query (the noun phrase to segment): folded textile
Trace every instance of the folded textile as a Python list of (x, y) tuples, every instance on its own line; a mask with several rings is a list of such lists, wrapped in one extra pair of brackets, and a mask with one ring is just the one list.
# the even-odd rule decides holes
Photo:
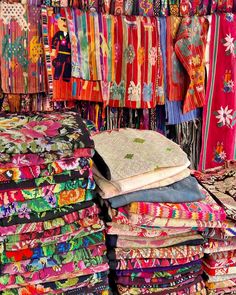
[(170, 295), (171, 294), (182, 294), (180, 293), (176, 293), (179, 291), (183, 291), (182, 295), (185, 291), (190, 292), (194, 294), (198, 294), (197, 292), (201, 292), (200, 294), (206, 294), (206, 290), (203, 292), (205, 285), (200, 275), (194, 281), (188, 284), (184, 284), (178, 287), (164, 288), (131, 288), (120, 285), (117, 286), (119, 294), (125, 295), (148, 294)]
[(228, 161), (225, 166), (222, 166), (211, 169), (206, 170), (203, 172), (195, 171), (194, 174), (195, 176), (204, 187), (209, 190), (214, 197), (217, 201), (225, 210), (228, 217), (236, 221), (236, 202), (235, 198), (236, 192), (236, 161)]
[(235, 279), (236, 275), (234, 274), (224, 274), (222, 275), (216, 275), (210, 276), (212, 275), (207, 275), (207, 281), (208, 283), (212, 283), (221, 282), (233, 279)]
[(209, 289), (217, 289), (229, 287), (235, 287), (236, 281), (236, 275), (235, 278), (230, 279), (217, 282), (209, 283), (210, 282), (206, 281), (206, 287)]
[(69, 180), (65, 182), (56, 183), (54, 184), (49, 184), (44, 186), (43, 187), (41, 183), (40, 186), (34, 188), (22, 189), (18, 188), (6, 190), (0, 190), (0, 206), (9, 205), (16, 202), (25, 202), (29, 200), (33, 200), (39, 198), (46, 198), (49, 202), (54, 200), (58, 194), (63, 194), (67, 195), (67, 192), (72, 190), (81, 189), (87, 190), (90, 189), (94, 189), (95, 185), (94, 182), (87, 179), (77, 179), (75, 180)]
[(156, 287), (163, 288), (167, 287), (169, 286), (164, 286), (164, 284), (172, 286), (179, 284), (189, 279), (197, 276), (202, 274), (202, 269), (198, 270), (189, 272), (185, 274), (181, 274), (175, 275), (169, 278), (158, 277), (150, 278), (135, 277), (127, 276), (118, 276), (116, 282), (117, 280), (117, 284), (133, 286), (132, 285), (138, 286), (147, 284), (152, 285), (156, 285)]
[[(63, 211), (60, 207), (56, 208), (51, 209), (53, 210), (38, 213), (36, 212), (31, 212), (31, 210), (26, 207), (28, 206), (23, 204), (21, 208), (19, 210), (16, 215), (7, 215), (7, 216), (0, 219), (0, 228), (2, 227), (6, 227), (12, 225), (17, 225), (29, 223), (34, 222), (42, 222), (62, 217), (67, 214), (91, 207), (95, 204), (91, 201), (87, 201), (85, 202), (77, 203), (70, 205), (63, 206)], [(10, 205), (8, 209), (10, 211), (11, 209), (14, 213), (14, 205), (12, 206)]]
[(123, 224), (119, 224), (114, 222), (108, 222), (106, 223), (107, 227), (107, 234), (114, 235), (124, 235), (128, 236), (147, 237), (159, 237), (174, 236), (182, 233), (186, 233), (191, 231), (191, 229), (187, 228), (177, 228), (173, 229), (169, 228), (161, 228), (157, 229), (145, 228)]
[(109, 263), (110, 269), (116, 269), (121, 270), (130, 269), (128, 270), (137, 269), (141, 269), (139, 270), (156, 267), (158, 264), (158, 267), (165, 267), (177, 265), (180, 266), (189, 262), (192, 261), (201, 259), (203, 256), (203, 252), (202, 254), (198, 254), (192, 257), (182, 258), (171, 259), (161, 258), (149, 258), (143, 259), (135, 258), (129, 259), (109, 260)]
[(134, 202), (123, 208), (129, 213), (133, 213), (141, 215), (146, 215), (158, 217), (163, 218), (190, 219), (208, 221), (222, 221), (226, 219), (226, 214), (224, 210), (218, 206), (214, 200), (207, 194), (205, 190), (200, 187), (201, 193), (205, 195), (206, 198), (198, 202), (194, 202), (181, 204), (165, 203), (158, 203), (138, 202)]
[[(58, 281), (46, 283), (42, 283), (37, 285), (31, 284), (24, 287), (12, 289), (10, 291), (12, 295), (25, 294), (53, 294), (57, 291), (58, 292), (68, 290), (73, 290), (77, 288), (81, 288), (84, 287), (88, 288), (92, 288), (96, 286), (101, 283), (103, 284), (107, 284), (108, 285), (107, 281), (107, 277), (108, 273), (107, 272), (104, 272), (100, 273), (95, 273), (91, 275), (76, 277), (72, 279)], [(3, 291), (2, 294), (5, 295), (9, 294), (9, 291)]]
[(236, 249), (236, 238), (232, 238), (225, 241), (221, 241), (212, 239), (208, 239), (208, 241), (204, 246), (204, 253), (208, 254), (212, 253), (223, 252), (227, 251), (234, 250)]
[(221, 288), (217, 289), (208, 291), (208, 295), (229, 295), (236, 294), (236, 287), (223, 287), (225, 288)]
[(115, 130), (94, 134), (92, 138), (93, 138), (96, 148), (96, 152), (94, 158), (95, 165), (105, 178), (112, 181), (116, 181), (146, 173), (162, 168), (167, 168), (179, 166), (184, 166), (188, 161), (186, 154), (181, 150), (179, 146), (172, 141), (169, 140), (164, 136), (156, 132), (147, 130), (128, 129), (123, 129)]
[[(107, 259), (101, 257), (102, 263), (93, 265), (93, 263), (91, 260), (88, 264), (86, 268), (82, 262), (82, 267), (79, 263), (78, 265), (72, 262), (66, 264), (60, 268), (52, 269), (54, 268), (45, 268), (44, 270), (33, 272), (33, 275), (27, 275), (27, 273), (19, 275), (20, 276), (14, 275), (3, 275), (1, 279), (0, 286), (1, 291), (12, 288), (15, 288), (26, 285), (26, 286), (30, 283), (34, 282), (36, 284), (42, 283), (46, 278), (48, 282), (57, 280), (61, 280), (95, 273), (108, 270), (108, 264), (106, 263)], [(20, 280), (20, 284), (16, 282)]]
[[(189, 202), (198, 201), (204, 198), (204, 195), (200, 192), (198, 184), (195, 178), (189, 176), (184, 178), (169, 185), (159, 187), (159, 184), (156, 183), (156, 186), (152, 188), (145, 188), (147, 189), (142, 188), (138, 191), (131, 192), (129, 193), (125, 193), (121, 195), (113, 197), (109, 197), (109, 202), (112, 208), (116, 208), (124, 206), (129, 204), (133, 202), (158, 202), (162, 203), (166, 202), (175, 203), (182, 203)], [(102, 192), (102, 197), (105, 198), (106, 194), (108, 197), (108, 193), (105, 191)], [(171, 180), (172, 177), (168, 178)], [(175, 179), (175, 176), (172, 178)]]
[(33, 154), (35, 153), (26, 153), (22, 154), (18, 153), (14, 153), (8, 154), (0, 153), (0, 166), (2, 169), (9, 168), (18, 168), (28, 166), (32, 166), (42, 164), (47, 164), (54, 163), (52, 162), (63, 160), (61, 161), (71, 160), (82, 157), (89, 158), (90, 158), (94, 155), (94, 151), (93, 148), (89, 147), (90, 148), (78, 148), (74, 150), (63, 150), (53, 151), (49, 152), (45, 151), (41, 153)]
[(129, 239), (132, 237), (122, 237), (118, 236), (118, 238), (112, 238), (112, 236), (108, 236), (107, 238), (107, 242), (110, 247), (131, 248), (160, 248), (172, 246), (176, 245), (180, 245), (184, 243), (186, 245), (190, 244), (191, 246), (191, 243), (202, 244), (204, 240), (203, 239), (201, 235), (197, 234), (191, 234), (186, 236), (172, 237), (160, 240), (156, 240), (156, 238), (150, 239), (145, 239), (141, 238), (136, 240)]
[(119, 259), (125, 259), (138, 258), (142, 259), (155, 258), (170, 258), (175, 259), (191, 257), (197, 255), (202, 254), (203, 252), (203, 248), (201, 245), (191, 246), (184, 245), (182, 246), (174, 246), (166, 248), (139, 248), (141, 249), (136, 248), (132, 249), (128, 248), (115, 248), (113, 252), (109, 250), (108, 255), (108, 256), (110, 260)]
[[(217, 259), (217, 260), (213, 258), (213, 255), (209, 255), (209, 257), (204, 259), (204, 264), (209, 268), (219, 268), (223, 267), (236, 266), (236, 257), (233, 256), (228, 258)], [(234, 252), (235, 251), (231, 251), (232, 255)], [(226, 252), (225, 252), (223, 253), (228, 253)]]
[(53, 268), (59, 268), (67, 263), (72, 262), (76, 263), (80, 265), (84, 264), (84, 266), (89, 265), (90, 261), (93, 261), (94, 265), (101, 263), (101, 258), (106, 256), (106, 248), (105, 248), (99, 252), (97, 256), (94, 256), (91, 252), (87, 251), (86, 256), (82, 256), (80, 250), (70, 251), (59, 255), (57, 254), (53, 255), (53, 257), (46, 257), (38, 259), (26, 260), (18, 262), (18, 265), (16, 269), (15, 263), (5, 264), (1, 269), (1, 275), (6, 274), (16, 275), (43, 270), (43, 269), (52, 267)]
[(41, 222), (34, 222), (22, 224), (16, 224), (3, 227), (0, 227), (0, 236), (4, 237), (5, 236), (17, 234), (22, 233), (28, 233), (37, 231), (42, 232), (40, 231), (47, 230), (57, 228), (57, 227), (72, 223), (87, 216), (92, 216), (90, 215), (98, 214), (99, 210), (96, 205), (92, 205), (94, 206), (89, 207), (84, 210), (79, 211), (75, 211), (71, 213), (63, 215), (62, 217), (57, 217), (53, 219)]
[(111, 214), (112, 216), (112, 221), (115, 222), (123, 224), (142, 226), (148, 226), (153, 228), (158, 227), (168, 227), (173, 228), (177, 227), (180, 228), (184, 227), (189, 228), (204, 228), (208, 227), (219, 228), (229, 228), (235, 230), (236, 230), (235, 223), (232, 222), (228, 220), (222, 221), (205, 221), (189, 219), (160, 218), (147, 215), (143, 216), (137, 214), (131, 213), (130, 213), (128, 217), (123, 211), (122, 214), (119, 212), (118, 213), (113, 210)]
[(186, 274), (193, 271), (199, 271), (202, 267), (202, 262), (203, 261), (199, 260), (197, 261), (193, 261), (184, 265), (184, 266), (179, 267), (175, 267), (169, 268), (170, 269), (164, 271), (164, 269), (160, 270), (156, 267), (151, 269), (144, 269), (141, 273), (140, 270), (120, 270), (122, 271), (116, 270), (116, 275), (121, 277), (125, 276), (134, 277), (138, 277), (150, 279), (153, 278), (170, 278), (174, 276), (174, 275), (183, 274), (181, 275)]
[(24, 202), (17, 202), (11, 203), (6, 206), (0, 206), (0, 219), (12, 216), (17, 216), (21, 219), (25, 213), (26, 216), (28, 214), (27, 218), (32, 218), (36, 214), (53, 210), (58, 207), (60, 208), (67, 206), (92, 200), (94, 196), (93, 190), (87, 190), (80, 188), (77, 189), (73, 190), (64, 191), (58, 194), (53, 195), (49, 195), (48, 197), (43, 198), (39, 198), (31, 200), (28, 200)]
[(52, 176), (48, 176), (26, 180), (16, 181), (12, 181), (4, 183), (0, 183), (0, 191), (15, 189), (19, 188), (24, 189), (34, 188), (42, 186), (46, 186), (51, 184), (55, 184), (65, 182), (72, 180), (83, 179), (88, 181), (91, 189), (95, 189), (95, 184), (93, 179), (89, 168), (89, 170), (81, 171), (72, 170), (70, 171), (65, 171), (59, 174), (54, 175)]
[(13, 154), (18, 153), (20, 154), (31, 153), (35, 154), (45, 152), (51, 152), (67, 150), (72, 151), (79, 148), (93, 148), (94, 144), (90, 137), (89, 133), (82, 119), (78, 114), (71, 112), (65, 113), (52, 113), (54, 114), (46, 113), (40, 113), (30, 116), (9, 114), (9, 115), (0, 116), (0, 152), (2, 153)]
[(28, 166), (19, 167), (5, 168), (0, 168), (0, 182), (18, 181), (37, 178), (48, 176), (53, 176), (53, 175), (62, 173), (62, 172), (74, 170), (75, 171), (80, 171), (81, 175), (87, 175), (84, 173), (88, 171), (92, 166), (92, 159), (83, 157), (79, 158), (60, 160), (47, 164), (43, 164)]
[(109, 181), (102, 177), (100, 173), (94, 165), (93, 169), (94, 177), (99, 188), (98, 191), (101, 197), (105, 199), (114, 197), (118, 195), (128, 194), (134, 192), (136, 193), (141, 190), (143, 195), (143, 190), (147, 190), (150, 186), (156, 188), (156, 186), (160, 184), (159, 182), (162, 181), (162, 186), (166, 179), (168, 183), (171, 177), (183, 172), (187, 174), (186, 169), (189, 165), (189, 162), (186, 162), (186, 164), (182, 166), (173, 167), (169, 168), (164, 168), (156, 169), (155, 171), (137, 175), (138, 176), (133, 176), (128, 178), (116, 181)]

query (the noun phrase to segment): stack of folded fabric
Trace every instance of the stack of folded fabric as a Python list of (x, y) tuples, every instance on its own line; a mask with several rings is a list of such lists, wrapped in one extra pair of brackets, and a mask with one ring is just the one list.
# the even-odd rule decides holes
[(228, 218), (234, 223), (234, 227), (228, 228), (209, 229), (206, 233), (208, 240), (207, 244), (205, 246), (204, 270), (206, 277), (206, 285), (208, 290), (208, 294), (236, 294), (236, 161), (230, 161), (223, 166), (201, 172), (195, 172), (195, 175), (199, 181), (209, 192), (222, 208), (224, 208)]
[(108, 266), (106, 254), (104, 225), (99, 216), (99, 209), (93, 200), (95, 184), (91, 168), (91, 158), (94, 152), (94, 144), (87, 128), (80, 116), (71, 112), (63, 114), (57, 113), (50, 114), (40, 113), (29, 115), (5, 115), (0, 117), (0, 264), (1, 269), (0, 278), (0, 290), (4, 295), (25, 294), (29, 295), (44, 294), (108, 294)]
[(199, 184), (194, 177), (190, 176), (189, 162), (184, 152), (175, 144), (156, 132), (127, 129), (94, 134), (93, 139), (95, 143), (94, 170), (94, 176), (104, 207), (108, 207), (107, 226), (107, 241), (109, 261), (112, 277), (116, 279), (112, 281), (114, 293), (123, 294), (207, 294), (202, 276), (203, 271), (202, 266), (204, 237), (198, 233), (207, 227), (228, 226), (225, 213)]

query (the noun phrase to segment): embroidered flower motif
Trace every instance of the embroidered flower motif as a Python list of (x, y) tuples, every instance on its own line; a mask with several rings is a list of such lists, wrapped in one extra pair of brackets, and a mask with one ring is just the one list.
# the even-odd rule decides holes
[(227, 13), (226, 16), (225, 16), (227, 21), (232, 22), (234, 20), (234, 16), (233, 13)]
[(121, 84), (118, 84), (115, 82), (114, 81), (111, 87), (111, 99), (116, 100), (122, 100), (124, 99), (125, 91), (125, 84), (123, 80), (119, 83)]
[(42, 138), (46, 136), (53, 137), (59, 134), (58, 129), (62, 126), (60, 123), (52, 121), (53, 120), (46, 120), (44, 121), (32, 121), (26, 124), (24, 128), (20, 130), (23, 132), (23, 133), (32, 138)]
[(5, 142), (11, 142), (20, 144), (24, 143), (28, 143), (31, 142), (31, 139), (27, 136), (21, 132), (16, 130), (8, 130), (8, 132), (2, 132), (0, 137), (0, 141)]
[(153, 67), (153, 64), (154, 66), (157, 60), (157, 49), (154, 47), (152, 47), (149, 51), (149, 61)]
[(201, 61), (200, 60), (200, 56), (198, 55), (194, 56), (190, 59), (190, 64), (194, 64), (192, 65), (196, 66), (200, 65)]
[(144, 12), (146, 15), (148, 12), (152, 7), (152, 1), (148, 0), (142, 0), (140, 3), (140, 7)]
[(47, 195), (44, 197), (47, 202), (53, 207), (56, 207), (56, 199), (54, 195)]
[(213, 157), (213, 161), (217, 163), (223, 163), (225, 160), (227, 156), (225, 152), (223, 147), (223, 143), (220, 143), (218, 142), (216, 147), (214, 151)]
[(231, 72), (230, 70), (226, 70), (224, 77), (224, 85), (223, 90), (226, 94), (227, 93), (233, 92), (234, 84), (234, 83), (231, 76)]
[(138, 62), (141, 66), (144, 62), (145, 58), (145, 52), (144, 47), (140, 47), (138, 50), (138, 55), (137, 56)]
[(143, 100), (146, 102), (150, 102), (152, 98), (153, 92), (153, 83), (149, 83), (149, 84), (144, 83), (143, 90)]
[(224, 44), (223, 44), (226, 48), (225, 50), (227, 54), (233, 54), (234, 56), (235, 52), (235, 43), (234, 38), (230, 35), (232, 34), (227, 34), (225, 38), (224, 39)]
[(115, 49), (115, 62), (118, 62), (120, 55), (120, 46), (117, 42), (114, 47)]
[(139, 82), (136, 86), (135, 83), (132, 81), (131, 80), (128, 90), (128, 94), (129, 94), (128, 96), (129, 100), (134, 101), (138, 101), (140, 100), (141, 90), (141, 86)]
[(228, 109), (228, 107), (227, 105), (224, 109), (221, 105), (221, 109), (216, 112), (216, 118), (220, 120), (217, 123), (219, 127), (225, 126), (225, 125), (229, 127), (231, 127), (231, 121), (233, 118), (234, 117), (230, 114), (234, 111), (232, 109)]
[(129, 64), (133, 63), (135, 57), (135, 53), (133, 45), (130, 44), (125, 50), (125, 57), (128, 63), (131, 63)]
[(30, 219), (30, 215), (29, 214), (31, 211), (32, 210), (28, 208), (26, 204), (24, 204), (21, 206), (22, 207), (17, 210), (19, 218), (25, 218)]

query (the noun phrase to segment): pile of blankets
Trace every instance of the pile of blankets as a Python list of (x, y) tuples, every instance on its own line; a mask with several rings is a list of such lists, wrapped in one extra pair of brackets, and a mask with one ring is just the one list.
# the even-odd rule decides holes
[(111, 282), (114, 294), (130, 295), (135, 294), (207, 294), (203, 277), (204, 235), (206, 228), (229, 227), (230, 223), (226, 219), (225, 210), (218, 205), (209, 194), (190, 173), (188, 168), (189, 162), (186, 155), (179, 146), (154, 131), (127, 129), (121, 129), (117, 131), (110, 131), (94, 134), (95, 150), (93, 170), (98, 192), (102, 199), (102, 204), (107, 209), (107, 238), (108, 254), (111, 273)]
[(94, 200), (95, 183), (93, 177), (91, 167), (94, 150), (94, 144), (87, 127), (78, 114), (69, 112), (64, 114), (56, 113), (39, 113), (28, 115), (0, 115), (0, 270), (0, 293), (5, 295), (68, 294), (108, 294), (108, 266), (106, 253), (104, 225), (99, 216), (99, 209)]
[(224, 294), (236, 294), (236, 161), (230, 161), (223, 166), (207, 170), (203, 172), (195, 172), (195, 175), (199, 181), (211, 194), (221, 207), (225, 209), (228, 219), (231, 219), (231, 227), (210, 229), (206, 231), (206, 236), (208, 239), (204, 249), (205, 255), (203, 267), (204, 267), (204, 272), (206, 276), (206, 285), (208, 290), (208, 294), (217, 294), (215, 295)]

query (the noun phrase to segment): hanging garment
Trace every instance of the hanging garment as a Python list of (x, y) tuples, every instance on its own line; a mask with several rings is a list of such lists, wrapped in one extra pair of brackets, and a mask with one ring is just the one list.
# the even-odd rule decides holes
[(156, 106), (156, 104), (164, 104), (163, 78), (162, 59), (160, 47), (159, 32), (159, 23), (158, 18), (128, 16), (117, 16), (114, 36), (115, 50), (115, 64), (116, 72), (115, 81), (111, 83), (109, 105), (112, 107), (145, 108), (152, 108)]
[(56, 101), (65, 101), (74, 99), (79, 98), (79, 94), (80, 80), (77, 80), (71, 77), (71, 45), (65, 15), (65, 8), (59, 8), (55, 9), (51, 7), (42, 6), (43, 27), (43, 31), (44, 49), (46, 60), (47, 76), (49, 92), (49, 96)]
[(193, 16), (195, 17), (189, 17), (182, 19), (177, 35), (176, 40), (175, 47), (175, 51), (177, 56), (184, 67), (188, 75), (188, 80), (189, 80), (187, 92), (186, 91), (184, 101), (183, 108), (183, 113), (186, 113), (197, 108), (198, 107), (202, 107), (205, 103), (205, 62), (204, 58), (206, 45), (206, 41), (208, 29), (208, 20), (204, 17)]
[(115, 17), (111, 15), (99, 14), (95, 12), (91, 13), (85, 12), (81, 12), (78, 8), (71, 9), (67, 8), (67, 18), (70, 29), (70, 35), (72, 50), (72, 77), (81, 78), (85, 80), (100, 81), (111, 81), (115, 79), (114, 57), (113, 58), (114, 50), (114, 25)]
[(235, 15), (222, 14), (222, 15), (212, 15), (211, 32), (210, 55), (209, 84), (208, 82), (206, 100), (207, 104), (204, 108), (203, 113), (203, 122), (202, 147), (200, 159), (199, 170), (202, 170), (218, 166), (228, 159), (236, 159), (236, 146), (235, 142), (236, 138), (236, 130), (235, 126), (236, 120), (236, 97), (235, 93), (236, 75), (236, 69), (235, 65), (236, 61), (236, 19)]
[[(187, 85), (187, 74), (183, 66), (177, 56), (174, 48), (178, 32), (181, 22), (181, 18), (175, 16), (171, 16), (166, 18), (166, 35), (167, 33), (166, 40), (166, 52), (167, 74), (167, 96), (170, 101), (181, 101), (184, 99), (184, 95), (186, 91)], [(162, 19), (162, 24), (164, 22)]]
[(1, 72), (2, 88), (5, 93), (34, 93), (43, 92), (46, 90), (44, 61), (42, 39), (42, 35), (40, 7), (36, 6), (24, 5), (20, 3), (13, 3), (13, 4), (2, 2), (0, 4), (0, 46)]

